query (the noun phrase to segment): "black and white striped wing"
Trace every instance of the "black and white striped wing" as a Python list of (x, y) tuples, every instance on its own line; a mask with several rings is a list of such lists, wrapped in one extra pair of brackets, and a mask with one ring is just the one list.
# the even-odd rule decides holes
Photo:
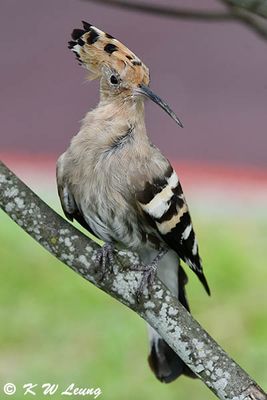
[(199, 253), (198, 246), (187, 204), (183, 193), (182, 188), (176, 173), (170, 165), (161, 178), (156, 178), (151, 182), (147, 182), (143, 190), (137, 193), (137, 200), (144, 213), (149, 216), (148, 220), (157, 230), (163, 239), (196, 274), (204, 286), (208, 294), (210, 294), (209, 286), (203, 273), (201, 260)]

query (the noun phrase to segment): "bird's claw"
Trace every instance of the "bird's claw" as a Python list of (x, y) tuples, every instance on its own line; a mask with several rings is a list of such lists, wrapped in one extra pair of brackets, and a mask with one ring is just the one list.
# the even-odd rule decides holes
[(143, 275), (139, 286), (136, 292), (136, 298), (138, 303), (140, 303), (141, 298), (143, 294), (145, 288), (147, 288), (149, 292), (155, 280), (157, 272), (157, 264), (154, 262), (151, 263), (146, 265), (141, 263), (141, 264), (134, 265), (131, 269), (132, 270), (136, 271), (143, 272)]
[(114, 263), (114, 246), (112, 243), (106, 242), (100, 249), (96, 250), (95, 259), (96, 266), (99, 267), (99, 280), (102, 281), (106, 273), (110, 272), (113, 273), (114, 271), (113, 267)]

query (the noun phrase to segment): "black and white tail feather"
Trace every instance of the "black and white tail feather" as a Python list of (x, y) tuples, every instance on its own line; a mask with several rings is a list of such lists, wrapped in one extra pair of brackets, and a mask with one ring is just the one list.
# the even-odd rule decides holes
[[(194, 271), (202, 283), (208, 294), (210, 294), (210, 290), (203, 272), (201, 260), (199, 254), (197, 240), (193, 228), (191, 219), (181, 185), (175, 172), (170, 165), (162, 178), (155, 178), (152, 182), (147, 182), (143, 191), (139, 193), (137, 197), (140, 205), (143, 211), (148, 217), (150, 224), (156, 228), (164, 242), (172, 249), (170, 257), (170, 252), (163, 258), (158, 267), (158, 275), (175, 297), (177, 297), (184, 307), (190, 312), (185, 290), (185, 286), (187, 282), (187, 276), (183, 269), (179, 264), (179, 257)], [(180, 358), (160, 336), (154, 329), (149, 326), (150, 352), (148, 359), (149, 364), (152, 370), (158, 379), (166, 384), (171, 382), (183, 374), (193, 378), (197, 378), (194, 374)]]
[[(152, 327), (148, 325), (150, 352), (148, 358), (148, 362), (151, 369), (157, 378), (164, 383), (169, 383), (176, 379), (181, 375), (185, 375), (192, 378), (196, 378), (195, 375), (183, 361), (160, 336)], [(159, 278), (169, 289), (174, 296), (179, 299), (183, 306), (190, 312), (185, 290), (185, 286), (187, 283), (187, 277), (183, 269), (179, 264), (179, 259), (177, 255), (174, 251), (170, 250), (168, 252), (159, 263), (157, 271), (157, 274)], [(149, 263), (155, 254), (148, 252), (141, 252), (140, 256), (144, 262)]]

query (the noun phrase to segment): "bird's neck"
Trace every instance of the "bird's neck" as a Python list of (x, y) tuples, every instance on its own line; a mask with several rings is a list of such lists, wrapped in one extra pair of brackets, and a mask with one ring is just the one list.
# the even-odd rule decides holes
[(81, 131), (90, 139), (99, 141), (99, 143), (107, 145), (128, 131), (134, 132), (134, 136), (137, 141), (147, 140), (144, 116), (144, 101), (142, 98), (134, 99), (129, 98), (127, 99), (120, 98), (110, 101), (102, 99), (96, 108), (88, 113), (84, 119)]
[[(110, 162), (120, 163), (120, 160), (126, 160), (130, 163), (134, 160), (139, 159), (146, 156), (147, 150), (150, 146), (150, 143), (146, 133), (144, 118), (144, 107), (143, 100), (141, 99), (136, 102), (121, 102), (117, 101), (111, 102), (100, 102), (98, 107), (88, 113), (83, 120), (81, 128), (78, 134), (72, 139), (70, 149), (70, 156), (76, 163), (76, 159), (83, 160), (85, 170), (99, 166), (103, 169), (104, 165), (111, 169)], [(101, 164), (101, 160), (106, 162)]]
[(114, 124), (118, 123), (122, 123), (123, 121), (127, 121), (130, 125), (134, 125), (144, 124), (144, 100), (141, 98), (135, 99), (129, 98), (121, 98), (119, 97), (112, 100), (108, 99), (102, 99), (99, 104), (95, 111), (105, 115), (103, 121), (112, 119)]

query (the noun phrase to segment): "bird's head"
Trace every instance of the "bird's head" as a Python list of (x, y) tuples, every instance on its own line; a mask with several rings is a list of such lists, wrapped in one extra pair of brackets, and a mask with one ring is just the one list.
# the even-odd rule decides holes
[(89, 72), (89, 79), (100, 79), (102, 96), (110, 100), (119, 96), (123, 98), (130, 98), (135, 99), (141, 96), (145, 96), (149, 98), (157, 104), (163, 109), (182, 127), (182, 123), (168, 105), (149, 88), (149, 70), (143, 62), (132, 52), (125, 46), (115, 38), (92, 25), (83, 21), (83, 29), (74, 29), (72, 33), (72, 39), (69, 43), (69, 47), (75, 54), (80, 64), (84, 66)]

